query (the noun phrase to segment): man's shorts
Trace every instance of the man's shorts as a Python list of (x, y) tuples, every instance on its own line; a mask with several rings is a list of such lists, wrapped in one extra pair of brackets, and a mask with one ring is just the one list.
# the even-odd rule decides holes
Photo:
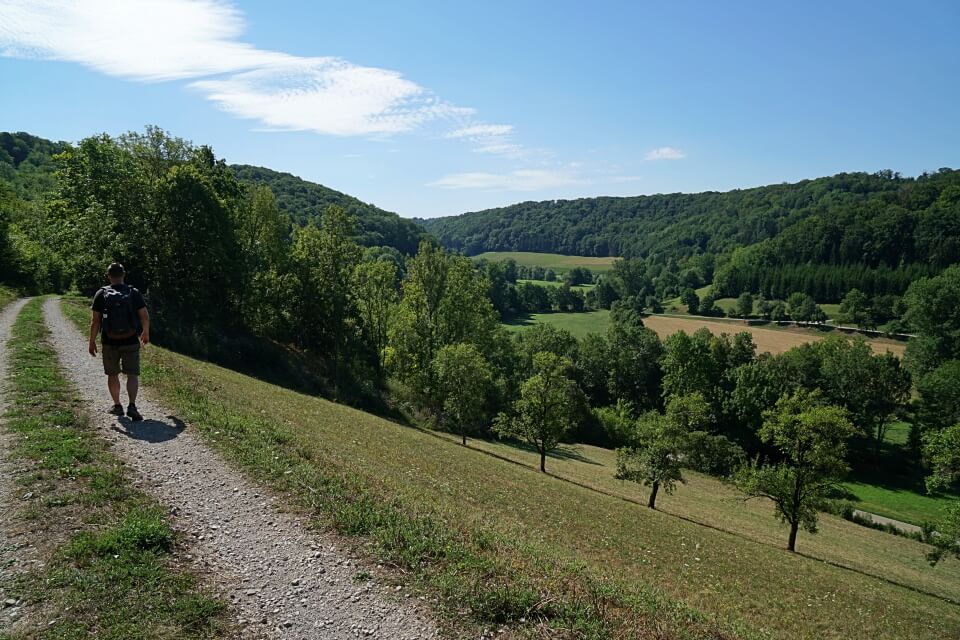
[(128, 375), (140, 375), (140, 344), (136, 343), (129, 345), (102, 345), (102, 353), (104, 372), (108, 375), (117, 375), (121, 373)]

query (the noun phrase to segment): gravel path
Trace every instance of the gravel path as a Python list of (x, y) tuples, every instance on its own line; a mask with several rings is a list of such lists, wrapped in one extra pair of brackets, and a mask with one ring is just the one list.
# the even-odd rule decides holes
[(906, 533), (918, 533), (922, 532), (922, 528), (918, 526), (898, 520), (860, 510), (854, 510), (854, 514), (863, 518), (869, 519), (878, 524), (892, 526)]
[[(17, 474), (16, 462), (8, 458), (14, 438), (5, 428), (0, 427), (0, 632), (11, 631), (22, 614), (19, 604), (7, 591), (17, 575), (25, 573), (37, 558), (36, 550), (17, 528), (16, 514), (20, 509), (15, 496), (16, 486), (13, 480)], [(6, 389), (7, 385), (8, 365), (6, 348), (13, 322), (26, 300), (18, 300), (6, 306), (0, 314), (0, 417), (6, 413), (9, 403)]]
[(379, 638), (395, 640), (439, 638), (437, 630), (418, 600), (404, 599), (373, 582), (353, 579), (364, 566), (341, 548), (335, 538), (308, 532), (296, 517), (278, 509), (274, 496), (246, 479), (191, 433), (190, 429), (143, 392), (137, 405), (146, 420), (136, 424), (104, 413), (109, 404), (100, 360), (89, 357), (84, 340), (62, 313), (58, 300), (50, 299), (43, 309), (61, 360), (104, 438), (113, 443), (113, 449), (139, 476), (138, 486), (171, 508), (176, 528), (187, 533), (193, 561), (218, 584), (240, 614), (244, 638), (328, 639)]

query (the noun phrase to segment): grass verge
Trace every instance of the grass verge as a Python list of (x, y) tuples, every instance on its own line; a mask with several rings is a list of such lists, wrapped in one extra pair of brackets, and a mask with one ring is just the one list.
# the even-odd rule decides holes
[(6, 424), (15, 441), (11, 455), (26, 467), (16, 478), (21, 508), (19, 524), (41, 555), (43, 568), (22, 576), (12, 590), (32, 615), (9, 639), (64, 639), (80, 638), (123, 639), (212, 638), (227, 633), (226, 606), (206, 592), (196, 577), (177, 561), (178, 542), (162, 507), (130, 486), (125, 466), (111, 454), (84, 419), (72, 389), (61, 373), (42, 315), (40, 298), (26, 304), (15, 323), (9, 344), (11, 401)]
[(18, 297), (15, 291), (4, 286), (0, 284), (0, 309), (3, 309), (8, 304), (13, 301)]
[[(782, 550), (783, 532), (777, 530), (769, 509), (759, 509), (756, 518), (775, 531), (768, 543), (697, 524), (531, 470), (349, 408), (262, 383), (212, 365), (155, 348), (145, 352), (145, 382), (194, 429), (231, 458), (314, 513), (318, 523), (351, 534), (372, 553), (393, 564), (439, 598), (444, 612), (483, 626), (504, 622), (543, 636), (608, 638), (663, 637), (902, 638), (907, 628), (913, 639), (938, 640), (960, 632), (960, 607), (940, 598)], [(742, 509), (719, 501), (711, 487), (703, 484), (702, 499), (691, 505), (738, 523)], [(836, 520), (848, 528), (835, 534), (855, 551), (860, 534), (911, 542)], [(67, 309), (82, 325), (87, 311)]]

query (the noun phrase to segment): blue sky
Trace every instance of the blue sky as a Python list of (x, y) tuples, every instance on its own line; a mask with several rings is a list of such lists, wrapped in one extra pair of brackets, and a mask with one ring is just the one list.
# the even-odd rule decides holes
[(407, 216), (440, 216), (527, 200), (731, 189), (853, 171), (892, 169), (908, 175), (960, 164), (960, 2), (714, 2), (422, 1), (250, 2), (210, 0), (0, 0), (0, 130), (24, 130), (44, 137), (74, 141), (97, 132), (117, 133), (155, 123), (175, 134), (212, 147), (230, 162), (257, 164), (300, 175)]

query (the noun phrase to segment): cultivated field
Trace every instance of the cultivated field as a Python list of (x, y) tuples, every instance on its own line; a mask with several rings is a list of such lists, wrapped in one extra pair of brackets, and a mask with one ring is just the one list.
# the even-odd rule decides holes
[[(527, 283), (542, 286), (560, 287), (564, 284), (562, 280), (549, 281), (541, 280), (518, 279), (517, 284)], [(576, 285), (571, 287), (571, 289), (585, 292), (595, 288), (596, 285), (592, 284), (587, 284), (583, 285)]]
[[(678, 331), (694, 332), (704, 327), (717, 335), (724, 333), (733, 334), (743, 331), (751, 332), (759, 352), (781, 353), (795, 346), (822, 339), (827, 333), (814, 329), (802, 329), (794, 326), (774, 327), (749, 326), (739, 321), (709, 320), (692, 317), (682, 317), (656, 315), (644, 317), (644, 324), (664, 338)], [(512, 330), (520, 330), (534, 324), (546, 322), (566, 329), (580, 338), (589, 333), (604, 333), (609, 325), (609, 311), (598, 310), (581, 313), (551, 313), (533, 314), (526, 318), (510, 321), (507, 326)], [(902, 357), (906, 346), (904, 342), (882, 339), (867, 339), (876, 353), (890, 352)]]
[(602, 273), (612, 269), (613, 263), (620, 258), (612, 257), (597, 257), (571, 256), (549, 253), (525, 252), (485, 252), (472, 257), (476, 259), (486, 259), (494, 262), (512, 259), (516, 261), (518, 265), (533, 266), (539, 266), (552, 269), (559, 274), (576, 267), (585, 267), (596, 273)]
[[(852, 569), (783, 551), (785, 531), (777, 527), (766, 505), (740, 502), (725, 486), (700, 476), (664, 499), (662, 513), (624, 499), (644, 495), (642, 490), (610, 478), (610, 452), (586, 447), (569, 452), (564, 459), (550, 458), (547, 468), (620, 495), (612, 496), (537, 472), (526, 466), (530, 454), (501, 445), (482, 445), (523, 463), (502, 461), (444, 438), (320, 399), (288, 391), (221, 368), (152, 347), (145, 352), (145, 383), (176, 409), (183, 419), (237, 462), (305, 504), (323, 504), (324, 485), (314, 484), (319, 473), (333, 483), (348, 482), (385, 499), (404, 513), (431, 514), (451, 530), (474, 531), (471, 538), (520, 575), (532, 575), (545, 588), (556, 588), (551, 567), (562, 567), (567, 580), (612, 579), (620, 592), (633, 594), (638, 607), (622, 621), (652, 618), (669, 630), (699, 618), (685, 607), (690, 606), (742, 637), (815, 638), (903, 638), (940, 640), (960, 633), (960, 596), (960, 567), (951, 561), (931, 570), (923, 563), (921, 545), (828, 517), (818, 539), (801, 533), (799, 550)], [(348, 495), (333, 503), (334, 513), (358, 523), (352, 532), (380, 531), (376, 513), (357, 521), (366, 502), (351, 503)], [(387, 529), (372, 541), (375, 549), (405, 541), (413, 554), (429, 533)], [(456, 584), (453, 573), (442, 573), (438, 588)], [(316, 517), (327, 525), (335, 522), (318, 510)], [(465, 571), (469, 566), (454, 565), (444, 571)], [(708, 637), (701, 630), (689, 637)], [(703, 520), (707, 527), (684, 518)]]

